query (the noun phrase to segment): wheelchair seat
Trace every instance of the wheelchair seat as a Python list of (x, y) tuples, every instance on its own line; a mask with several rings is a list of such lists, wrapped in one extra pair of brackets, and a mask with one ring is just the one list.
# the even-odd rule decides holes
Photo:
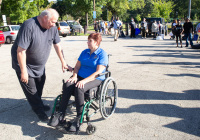
[(98, 94), (97, 90), (98, 92), (100, 84), (99, 86), (92, 88), (85, 92), (85, 100), (89, 100), (94, 99), (98, 97), (97, 93)]

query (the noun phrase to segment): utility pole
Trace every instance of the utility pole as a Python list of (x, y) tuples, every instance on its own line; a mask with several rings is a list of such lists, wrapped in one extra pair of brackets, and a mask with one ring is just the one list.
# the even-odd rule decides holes
[[(93, 0), (93, 4), (94, 10), (95, 12), (95, 0)], [(97, 18), (94, 18), (94, 22), (93, 23), (95, 27), (95, 19)], [(94, 13), (93, 12), (93, 14), (94, 14)]]
[(191, 0), (189, 0), (189, 2), (188, 13), (188, 17), (190, 20), (191, 10)]
[[(93, 0), (93, 4), (94, 10), (95, 12), (95, 0)], [(95, 17), (94, 19), (94, 25), (95, 23)]]
[(95, 12), (95, 0), (93, 0), (94, 10)]

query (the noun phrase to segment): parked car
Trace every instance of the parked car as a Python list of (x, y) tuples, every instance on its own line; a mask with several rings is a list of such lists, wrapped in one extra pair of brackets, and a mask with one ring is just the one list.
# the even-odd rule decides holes
[(168, 29), (166, 24), (164, 18), (146, 18), (146, 20), (148, 27), (148, 34), (151, 35), (152, 34), (151, 27), (152, 29), (152, 24), (156, 19), (157, 24), (158, 22), (159, 20), (160, 22), (163, 26), (162, 30), (162, 34), (163, 34), (167, 35), (168, 33)]
[(6, 43), (10, 44), (14, 41), (15, 41), (16, 38), (19, 30), (20, 29), (20, 25), (9, 25), (5, 26), (1, 26), (0, 29), (2, 31), (3, 31), (5, 42)]
[(77, 32), (82, 33), (84, 30), (82, 26), (80, 25), (81, 24), (73, 20), (68, 20), (67, 22), (69, 25), (72, 33), (73, 32)]
[(57, 21), (56, 25), (58, 29), (59, 35), (65, 37), (69, 34), (70, 34), (70, 26), (66, 23), (68, 22), (62, 21), (58, 22)]
[(6, 43), (5, 42), (3, 31), (0, 31), (0, 46), (1, 48), (2, 44)]

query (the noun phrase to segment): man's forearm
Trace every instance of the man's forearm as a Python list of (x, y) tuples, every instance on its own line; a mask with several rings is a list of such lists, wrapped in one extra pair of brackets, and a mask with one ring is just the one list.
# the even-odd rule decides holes
[(17, 59), (20, 67), (21, 73), (27, 73), (26, 62), (26, 50), (22, 49), (23, 48), (18, 47), (17, 52)]
[(54, 44), (54, 47), (59, 58), (62, 64), (65, 63), (66, 63), (64, 59), (64, 54), (62, 52), (61, 46), (58, 44)]

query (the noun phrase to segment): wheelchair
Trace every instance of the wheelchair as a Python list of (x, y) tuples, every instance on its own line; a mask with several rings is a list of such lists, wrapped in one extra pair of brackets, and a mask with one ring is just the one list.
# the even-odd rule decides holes
[[(111, 77), (111, 73), (108, 69), (109, 65), (106, 67), (106, 71), (103, 73), (99, 74), (99, 76), (104, 75), (105, 75), (106, 78), (105, 79), (99, 86), (91, 89), (85, 92), (85, 102), (80, 120), (80, 127), (83, 123), (85, 117), (87, 121), (87, 125), (86, 132), (88, 135), (94, 134), (96, 131), (96, 126), (90, 123), (91, 117), (97, 113), (100, 112), (101, 115), (103, 119), (106, 119), (110, 117), (114, 112), (117, 104), (118, 92), (117, 86), (115, 80)], [(49, 123), (53, 118), (53, 116), (59, 111), (60, 101), (61, 103), (62, 94), (56, 97), (52, 111), (51, 117)], [(67, 105), (67, 108), (72, 106), (74, 103), (75, 105), (75, 101)], [(78, 134), (80, 130), (80, 129), (75, 133)], [(63, 79), (63, 81), (63, 86), (65, 83)], [(93, 109), (93, 111), (90, 110)]]

